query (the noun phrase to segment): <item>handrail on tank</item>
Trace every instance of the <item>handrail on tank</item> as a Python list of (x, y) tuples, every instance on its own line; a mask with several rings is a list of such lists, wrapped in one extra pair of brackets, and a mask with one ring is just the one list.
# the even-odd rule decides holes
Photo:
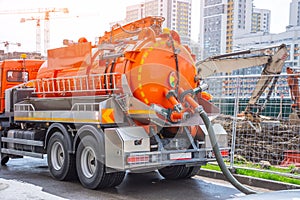
[(117, 85), (117, 77), (121, 77), (119, 73), (106, 73), (104, 74), (99, 74), (85, 75), (70, 77), (62, 77), (54, 78), (38, 79), (31, 81), (31, 84), (26, 84), (27, 86), (31, 86), (35, 88), (34, 94), (47, 95), (47, 94), (68, 93), (92, 92), (111, 92), (121, 90)]
[(72, 106), (71, 111), (99, 111), (100, 106), (99, 103), (76, 103)]
[(20, 112), (24, 111), (25, 112), (31, 111), (35, 111), (35, 109), (32, 104), (15, 104), (14, 106), (14, 110)]

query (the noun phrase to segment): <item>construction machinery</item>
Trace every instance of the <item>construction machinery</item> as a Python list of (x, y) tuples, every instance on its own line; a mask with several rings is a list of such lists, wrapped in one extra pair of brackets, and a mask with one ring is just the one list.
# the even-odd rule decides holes
[[(200, 167), (210, 161), (217, 159), (226, 176), (235, 186), (240, 187), (236, 180), (231, 176), (222, 160), (222, 156), (228, 156), (227, 133), (220, 124), (211, 124), (210, 120), (219, 114), (219, 109), (210, 102), (203, 93), (208, 86), (202, 83), (201, 77), (209, 74), (198, 73), (193, 56), (187, 47), (181, 44), (180, 37), (176, 31), (162, 28), (163, 17), (147, 17), (122, 26), (117, 25), (100, 37), (96, 46), (82, 37), (75, 43), (65, 41), (66, 46), (48, 50), (48, 58), (39, 68), (35, 78), (31, 77), (24, 83), (6, 89), (1, 124), (1, 163), (6, 164), (10, 158), (28, 156), (43, 158), (46, 153), (51, 176), (59, 180), (66, 180), (77, 176), (84, 187), (92, 189), (118, 186), (124, 178), (126, 171), (143, 172), (158, 170), (161, 175), (168, 179), (182, 179), (192, 177), (199, 171)], [(249, 62), (252, 64), (279, 62), (281, 58), (268, 54), (268, 59), (257, 62), (261, 57)], [(205, 69), (209, 61), (198, 65), (198, 69)], [(4, 75), (2, 82), (8, 81)], [(243, 191), (251, 193), (248, 189)]]
[[(23, 23), (30, 20), (32, 21), (36, 21), (36, 51), (37, 53), (41, 53), (41, 19), (42, 21), (41, 17), (31, 17), (29, 18), (21, 18), (20, 22)], [(47, 31), (48, 34), (50, 32), (48, 31)], [(47, 42), (43, 43), (46, 44), (46, 43)], [(46, 33), (46, 31), (44, 32)], [(48, 44), (47, 46), (49, 46)]]
[[(263, 66), (262, 72), (260, 77), (256, 84), (245, 109), (242, 113), (238, 114), (239, 117), (245, 117), (245, 119), (254, 122), (260, 122), (260, 113), (264, 110), (266, 105), (269, 100), (281, 72), (285, 61), (288, 55), (287, 49), (285, 44), (281, 44), (283, 45), (268, 47), (264, 48), (241, 51), (214, 56), (208, 58), (202, 61), (200, 61), (195, 65), (198, 67), (199, 73), (198, 73), (200, 78), (204, 78), (213, 74), (220, 73), (229, 73), (236, 70), (249, 67), (258, 66)], [(259, 99), (269, 86), (269, 89), (267, 95), (263, 104), (258, 104)]]
[(43, 14), (43, 16), (39, 16), (27, 18), (21, 18), (20, 22), (23, 23), (30, 20), (34, 20), (37, 22), (36, 25), (36, 50), (39, 54), (41, 51), (41, 40), (40, 21), (43, 20), (44, 22), (44, 49), (45, 53), (46, 53), (50, 46), (50, 13), (62, 13), (66, 14), (70, 12), (69, 11), (68, 8), (36, 8), (38, 9), (33, 9), (13, 10), (4, 10), (0, 11), (0, 14), (7, 14), (5, 15), (12, 14)]
[(2, 43), (6, 49), (7, 54), (9, 51), (9, 47), (10, 45), (14, 45), (18, 47), (22, 46), (21, 45), (21, 43), (20, 42), (16, 42), (4, 41), (0, 41), (0, 43)]
[(295, 121), (296, 123), (299, 121), (300, 117), (300, 99), (299, 80), (299, 73), (297, 70), (290, 67), (287, 67), (286, 70), (288, 77), (287, 76), (287, 81), (290, 91), (290, 95), (293, 102), (291, 106), (292, 112), (289, 117), (290, 117), (291, 121), (297, 120)]

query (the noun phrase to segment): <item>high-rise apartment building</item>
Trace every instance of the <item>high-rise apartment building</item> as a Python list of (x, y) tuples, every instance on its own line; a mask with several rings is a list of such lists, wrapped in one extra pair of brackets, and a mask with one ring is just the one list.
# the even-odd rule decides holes
[(163, 27), (167, 27), (178, 32), (182, 38), (182, 43), (186, 44), (190, 44), (191, 30), (191, 14), (192, 0), (145, 0), (143, 3), (127, 7), (126, 10), (126, 21), (128, 22), (132, 21), (148, 16), (162, 16), (165, 18), (165, 22), (163, 23)]
[[(234, 29), (234, 37), (248, 33), (252, 32), (251, 31), (252, 12), (253, 6), (253, 0), (228, 0), (227, 11), (227, 16), (233, 17), (232, 22)], [(232, 20), (227, 21), (230, 22)], [(230, 51), (233, 49), (229, 49)]]
[(290, 11), (289, 22), (289, 26), (300, 26), (300, 0), (292, 0), (292, 2), (290, 4)]
[(164, 16), (166, 11), (168, 10), (166, 10), (168, 7), (164, 5), (167, 2), (163, 0), (164, 1), (156, 0), (145, 0), (145, 16)]
[[(293, 0), (290, 4), (290, 17), (289, 26), (286, 27), (286, 31), (284, 32), (273, 34), (272, 33), (266, 34), (262, 32), (258, 32), (253, 34), (247, 34), (235, 39), (235, 45), (243, 49), (247, 49), (252, 48), (257, 49), (262, 48), (268, 46), (273, 46), (280, 45), (283, 43), (287, 45), (288, 52), (288, 56), (285, 63), (286, 66), (296, 67), (300, 67), (300, 36), (299, 38), (300, 32), (300, 0)], [(249, 74), (255, 74), (256, 72), (249, 68)], [(285, 71), (285, 68), (282, 70)]]
[(200, 27), (199, 40), (200, 46), (202, 50), (202, 59), (208, 57), (212, 55), (221, 53), (226, 51), (226, 35), (227, 19), (226, 6), (227, 0), (201, 0), (200, 5)]
[(251, 31), (252, 9), (252, 0), (200, 0), (200, 25), (199, 42), (201, 46), (202, 52), (202, 59), (213, 55), (220, 54), (232, 51), (233, 47), (233, 42), (234, 38), (240, 35), (252, 32)]
[(140, 4), (133, 5), (126, 7), (126, 17), (125, 21), (128, 22), (134, 21), (140, 19), (144, 17), (145, 15), (144, 3), (140, 3)]
[(259, 32), (270, 33), (270, 26), (271, 16), (271, 12), (270, 10), (264, 9), (253, 8), (252, 20), (252, 24), (251, 31), (253, 33)]

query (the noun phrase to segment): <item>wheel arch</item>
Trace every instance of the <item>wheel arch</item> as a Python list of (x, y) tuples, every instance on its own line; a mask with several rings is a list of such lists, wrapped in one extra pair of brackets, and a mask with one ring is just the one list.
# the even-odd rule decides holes
[(55, 123), (51, 124), (46, 133), (45, 142), (45, 148), (46, 150), (50, 137), (57, 131), (61, 132), (66, 139), (67, 147), (69, 153), (74, 153), (73, 146), (72, 147), (73, 139), (67, 130), (66, 126), (62, 124), (58, 123)]
[[(73, 146), (73, 150), (77, 149), (78, 146), (81, 140), (84, 136), (89, 135), (93, 136), (97, 141), (98, 144), (104, 143), (104, 137), (103, 132), (99, 129), (92, 125), (84, 125), (78, 130), (76, 135), (74, 139)], [(105, 146), (101, 147), (104, 148), (104, 147)]]

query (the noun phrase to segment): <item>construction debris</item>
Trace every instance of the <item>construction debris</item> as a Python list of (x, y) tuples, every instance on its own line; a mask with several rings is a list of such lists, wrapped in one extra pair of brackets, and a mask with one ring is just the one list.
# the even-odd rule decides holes
[[(250, 122), (243, 119), (237, 118), (233, 124), (234, 118), (227, 115), (221, 115), (212, 122), (216, 123), (220, 123), (224, 127), (228, 134), (229, 147), (232, 143), (232, 136), (233, 128), (235, 123), (236, 127), (235, 154), (240, 155), (245, 158), (249, 161), (257, 163), (261, 161), (269, 161), (273, 165), (280, 165), (284, 158), (285, 152), (289, 150), (300, 151), (300, 125), (291, 124), (287, 121), (283, 121), (265, 120), (263, 122), (257, 123)], [(253, 127), (260, 127), (260, 131), (258, 131)]]

